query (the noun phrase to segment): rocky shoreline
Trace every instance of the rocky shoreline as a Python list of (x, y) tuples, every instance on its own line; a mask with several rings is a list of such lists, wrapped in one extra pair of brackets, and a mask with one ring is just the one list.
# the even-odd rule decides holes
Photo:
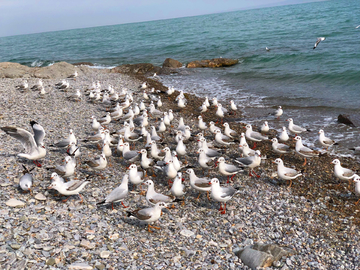
[[(197, 201), (195, 192), (189, 189), (185, 205), (167, 210), (157, 223), (162, 229), (151, 234), (137, 221), (126, 217), (125, 211), (120, 204), (114, 209), (96, 206), (122, 179), (127, 165), (116, 155), (110, 158), (113, 166), (104, 171), (105, 179), (94, 177), (82, 193), (85, 202), (81, 205), (76, 196), (63, 203), (48, 189), (51, 171), (46, 168), (61, 162), (65, 155), (63, 150), (48, 147), (48, 155), (43, 159), (44, 167), (34, 169), (34, 196), (23, 194), (16, 188), (22, 173), (21, 163), (32, 165), (15, 156), (23, 147), (15, 140), (1, 132), (0, 185), (1, 189), (0, 230), (0, 265), (2, 269), (203, 269), (250, 269), (234, 253), (245, 247), (257, 243), (275, 244), (290, 249), (293, 253), (275, 262), (269, 269), (357, 269), (360, 261), (359, 252), (359, 232), (360, 216), (353, 189), (347, 190), (347, 183), (340, 183), (333, 177), (333, 167), (330, 163), (335, 157), (325, 153), (318, 158), (310, 159), (306, 166), (301, 167), (303, 159), (295, 154), (284, 155), (284, 163), (304, 171), (304, 176), (293, 181), (292, 188), (275, 176), (276, 166), (270, 162), (279, 156), (271, 151), (271, 141), (260, 143), (258, 148), (267, 158), (256, 171), (262, 177), (256, 178), (247, 176), (247, 169), (235, 177), (233, 185), (240, 187), (241, 192), (228, 203), (228, 211), (224, 216), (218, 213), (218, 203), (202, 197)], [(1, 110), (0, 126), (13, 125), (30, 130), (29, 120), (37, 120), (47, 131), (45, 141), (47, 145), (54, 143), (67, 135), (68, 129), (72, 128), (78, 138), (83, 139), (92, 134), (89, 116), (101, 117), (105, 112), (105, 105), (90, 103), (85, 95), (79, 103), (65, 98), (76, 89), (85, 90), (95, 80), (101, 81), (104, 87), (111, 83), (117, 91), (124, 87), (133, 90), (136, 99), (140, 99), (139, 85), (145, 81), (157, 90), (164, 104), (161, 110), (166, 111), (174, 106), (177, 92), (168, 97), (165, 93), (167, 88), (154, 78), (148, 77), (149, 73), (135, 74), (117, 68), (110, 70), (100, 70), (61, 62), (46, 68), (31, 68), (16, 65), (0, 76)], [(188, 101), (186, 109), (175, 113), (183, 116), (186, 124), (191, 126), (193, 135), (198, 132), (196, 119), (202, 99), (190, 94), (185, 94)], [(22, 92), (14, 88), (23, 80), (19, 77), (27, 78), (31, 86), (39, 77), (44, 78), (47, 94), (40, 98), (37, 92), (30, 90)], [(54, 88), (55, 83), (76, 71), (80, 74), (78, 78), (70, 81), (72, 88), (65, 93)], [(224, 118), (235, 131), (242, 132), (246, 120), (240, 114)], [(124, 202), (132, 209), (146, 205), (145, 199), (136, 192), (130, 194)], [(100, 153), (93, 145), (81, 144), (82, 155), (81, 161), (94, 157)], [(234, 144), (225, 151), (227, 161), (238, 156), (238, 146)], [(358, 162), (352, 158), (340, 158), (346, 168), (358, 169)], [(164, 192), (168, 190), (165, 179), (161, 176), (156, 183), (156, 190)], [(11, 197), (25, 203), (20, 207), (12, 207), (5, 204)], [(88, 172), (84, 166), (79, 166), (77, 176), (81, 180), (88, 176)], [(214, 108), (202, 115), (206, 122), (214, 121)], [(211, 169), (210, 176), (220, 178), (222, 183), (226, 182), (216, 169)], [(187, 161), (196, 167), (197, 154), (191, 154)], [(111, 123), (108, 128), (115, 130), (119, 128), (119, 124)], [(0, 63), (0, 75), (2, 72), (8, 63)], [(195, 149), (197, 142), (190, 142), (189, 148)], [(173, 137), (169, 135), (165, 142), (171, 144)], [(270, 137), (275, 136), (277, 131), (271, 130)], [(143, 146), (140, 141), (135, 149)], [(202, 176), (201, 169), (196, 172)]]

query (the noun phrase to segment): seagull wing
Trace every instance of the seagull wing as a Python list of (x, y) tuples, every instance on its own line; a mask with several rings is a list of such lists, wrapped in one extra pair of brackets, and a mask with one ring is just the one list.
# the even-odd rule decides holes
[(19, 128), (12, 126), (7, 126), (5, 127), (1, 127), (1, 129), (9, 135), (18, 140), (19, 140), (24, 147), (27, 153), (28, 152), (29, 153), (37, 147), (35, 140), (32, 134), (29, 132), (21, 128)]
[(40, 146), (43, 142), (43, 140), (45, 136), (45, 131), (43, 127), (41, 125), (34, 121), (32, 121), (29, 123), (33, 126), (32, 127), (34, 134), (34, 138), (37, 145), (38, 146)]

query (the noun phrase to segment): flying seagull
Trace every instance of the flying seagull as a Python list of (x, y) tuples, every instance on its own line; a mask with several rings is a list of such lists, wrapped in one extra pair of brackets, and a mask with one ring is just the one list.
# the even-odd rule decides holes
[(317, 38), (317, 40), (315, 44), (313, 49), (315, 49), (318, 45), (320, 42), (325, 40), (325, 37), (321, 37)]

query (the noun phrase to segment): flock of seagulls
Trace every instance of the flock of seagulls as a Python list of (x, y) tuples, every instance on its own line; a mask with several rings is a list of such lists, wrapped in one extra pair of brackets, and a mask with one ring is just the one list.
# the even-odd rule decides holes
[[(237, 107), (232, 100), (226, 109), (215, 97), (211, 101), (206, 97), (193, 122), (198, 123), (189, 127), (180, 113), (187, 105), (187, 100), (183, 91), (177, 93), (171, 86), (165, 94), (170, 95), (177, 94), (172, 109), (164, 111), (160, 92), (149, 88), (148, 83), (143, 83), (136, 92), (123, 88), (118, 92), (110, 85), (104, 89), (98, 80), (85, 90), (89, 101), (104, 105), (106, 109), (106, 115), (101, 118), (91, 117), (91, 129), (96, 133), (86, 138), (78, 139), (71, 128), (67, 137), (49, 146), (66, 149), (67, 156), (63, 164), (47, 168), (52, 171), (50, 188), (65, 196), (78, 195), (83, 200), (80, 194), (87, 184), (91, 184), (90, 180), (74, 180), (74, 174), (79, 166), (78, 161), (82, 154), (79, 145), (96, 145), (101, 152), (96, 159), (83, 161), (81, 166), (86, 167), (90, 174), (96, 174), (103, 178), (102, 172), (110, 165), (111, 157), (118, 155), (127, 168), (120, 185), (112, 190), (99, 204), (110, 204), (114, 210), (114, 203), (120, 202), (126, 208), (124, 201), (129, 194), (129, 184), (144, 195), (149, 207), (126, 212), (130, 215), (148, 224), (148, 230), (159, 228), (149, 225), (159, 219), (163, 208), (173, 206), (177, 202), (185, 202), (188, 195), (182, 173), (188, 175), (190, 188), (199, 193), (198, 200), (202, 192), (207, 194), (207, 198), (220, 203), (220, 214), (226, 214), (226, 203), (239, 193), (239, 189), (230, 183), (236, 175), (248, 168), (249, 176), (262, 177), (254, 171), (260, 166), (265, 158), (256, 147), (257, 143), (271, 140), (273, 153), (281, 155), (273, 161), (277, 166), (277, 176), (284, 181), (290, 181), (289, 188), (294, 180), (304, 174), (292, 166), (286, 167), (280, 156), (294, 152), (287, 143), (291, 140), (288, 131), (294, 134), (295, 152), (304, 158), (304, 167), (307, 163), (306, 158), (314, 158), (319, 156), (320, 152), (303, 145), (300, 135), (310, 130), (294, 124), (293, 118), (287, 118), (288, 128), (284, 126), (277, 137), (269, 138), (268, 133), (270, 129), (268, 122), (264, 122), (259, 131), (253, 130), (251, 123), (245, 126), (245, 132), (238, 132), (231, 128), (229, 123), (223, 121), (226, 114), (236, 114)], [(40, 167), (40, 160), (46, 156), (47, 152), (44, 145), (45, 129), (35, 121), (30, 121), (33, 134), (22, 128), (11, 126), (0, 127), (5, 133), (18, 140), (25, 147), (25, 153), (19, 153), (18, 157), (30, 160)], [(355, 192), (360, 194), (360, 178), (355, 171), (342, 167), (339, 160), (334, 159), (334, 176), (341, 180), (353, 180), (356, 184)], [(31, 192), (32, 180), (32, 172), (24, 166), (24, 174), (20, 180), (20, 189)], [(326, 150), (337, 143), (326, 137), (323, 130), (319, 130), (319, 142)], [(223, 155), (232, 144), (238, 144), (238, 157), (227, 161)], [(218, 122), (205, 122), (202, 114), (213, 107), (214, 118), (218, 118)], [(163, 194), (156, 191), (159, 184), (164, 184), (163, 178), (168, 180), (169, 194)], [(64, 80), (54, 86), (61, 91), (69, 91), (68, 81)], [(278, 120), (284, 114), (283, 109), (280, 105), (271, 115)], [(221, 176), (227, 177), (227, 184), (220, 185)], [(203, 176), (197, 176), (194, 167), (203, 171)], [(193, 157), (197, 157), (195, 165), (187, 161)], [(209, 178), (210, 173), (219, 175), (219, 177)], [(178, 115), (174, 114), (173, 110), (181, 111)], [(141, 189), (145, 184), (146, 192)], [(248, 142), (254, 144), (251, 149)], [(215, 124), (220, 123), (223, 129)], [(36, 87), (42, 87), (39, 82)]]

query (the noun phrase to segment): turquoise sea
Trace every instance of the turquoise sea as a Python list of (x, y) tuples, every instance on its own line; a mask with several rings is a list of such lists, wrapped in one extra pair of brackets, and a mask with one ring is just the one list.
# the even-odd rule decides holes
[[(6, 37), (0, 37), (0, 62), (8, 61), (33, 66), (45, 66), (58, 61), (76, 62), (87, 61), (102, 67), (111, 67), (123, 64), (148, 62), (159, 66), (169, 56), (184, 63), (195, 60), (219, 57), (237, 58), (241, 62), (234, 67), (215, 69), (182, 69), (178, 75), (164, 76), (160, 79), (167, 85), (203, 96), (217, 96), (225, 100), (234, 99), (244, 110), (246, 121), (257, 124), (265, 119), (270, 120), (270, 126), (280, 130), (287, 117), (293, 117), (295, 124), (305, 125), (315, 131), (311, 134), (305, 135), (307, 144), (316, 144), (317, 131), (322, 127), (328, 136), (340, 141), (343, 154), (348, 146), (358, 145), (359, 129), (339, 125), (336, 120), (339, 113), (355, 114), (359, 112), (360, 96), (360, 28), (360, 2), (355, 0), (343, 1), (338, 0), (247, 10), (166, 20), (79, 29)], [(283, 105), (285, 112), (282, 120), (274, 121), (266, 115), (278, 105)], [(326, 37), (314, 51), (313, 47), (318, 37)]]

